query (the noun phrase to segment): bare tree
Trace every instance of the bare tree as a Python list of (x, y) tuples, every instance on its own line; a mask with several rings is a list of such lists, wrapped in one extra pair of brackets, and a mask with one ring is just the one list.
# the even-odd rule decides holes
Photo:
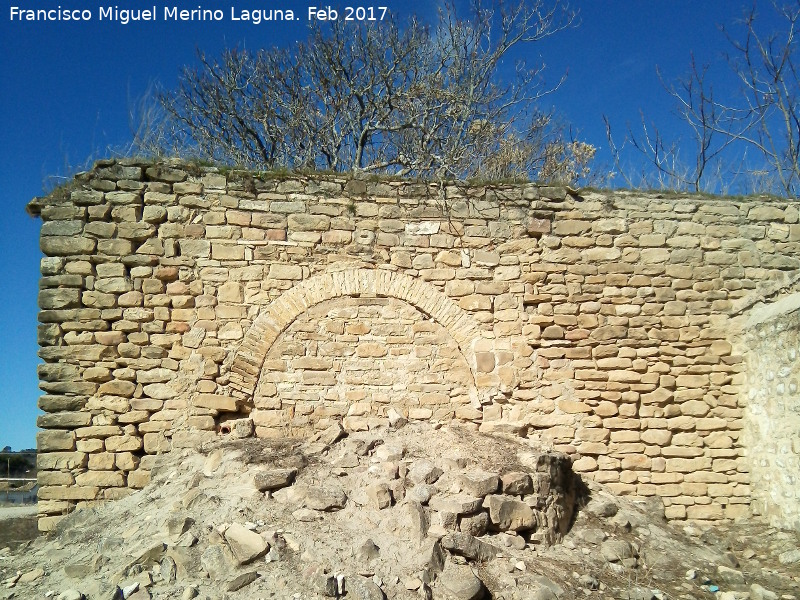
[(440, 11), (438, 23), (430, 28), (413, 19), (402, 26), (394, 21), (356, 24), (337, 21), (312, 27), (308, 40), (289, 51), (275, 48), (251, 52), (230, 50), (214, 61), (201, 54), (198, 66), (184, 69), (177, 88), (161, 94), (160, 101), (173, 126), (152, 129), (177, 133), (183, 152), (252, 169), (303, 168), (386, 173), (450, 179), (472, 177), (538, 177), (574, 179), (585, 170), (594, 148), (568, 139), (555, 126), (552, 113), (537, 107), (542, 97), (559, 86), (563, 79), (548, 87), (542, 79), (544, 65), (509, 64), (513, 49), (542, 40), (571, 25), (575, 16), (558, 0), (522, 0), (515, 4), (496, 0), (490, 8), (475, 0), (467, 17), (460, 17), (451, 3)]
[(739, 108), (730, 108), (731, 116), (720, 130), (726, 135), (749, 146), (764, 157), (767, 167), (775, 175), (775, 185), (790, 196), (796, 196), (800, 189), (800, 81), (797, 30), (800, 13), (800, 0), (795, 0), (792, 4), (781, 6), (774, 4), (784, 23), (785, 31), (762, 36), (757, 29), (755, 8), (747, 17), (745, 39), (740, 42), (729, 33), (728, 38), (735, 50), (732, 62), (741, 82), (745, 103)]
[[(610, 125), (606, 119), (607, 135), (618, 172), (628, 185), (697, 191), (727, 192), (732, 191), (775, 193), (792, 197), (800, 192), (800, 81), (798, 77), (798, 40), (796, 36), (800, 11), (800, 0), (793, 0), (790, 5), (772, 4), (783, 25), (781, 31), (762, 33), (755, 6), (736, 28), (722, 28), (731, 48), (727, 61), (739, 84), (739, 92), (720, 99), (707, 77), (708, 66), (698, 67), (693, 55), (689, 75), (675, 84), (664, 86), (675, 101), (677, 115), (688, 127), (689, 141), (666, 137), (655, 124), (648, 125), (643, 114), (641, 121), (641, 132), (637, 134), (630, 129), (622, 146), (614, 143)], [(650, 167), (637, 174), (621, 163), (624, 145), (629, 145), (648, 160)]]

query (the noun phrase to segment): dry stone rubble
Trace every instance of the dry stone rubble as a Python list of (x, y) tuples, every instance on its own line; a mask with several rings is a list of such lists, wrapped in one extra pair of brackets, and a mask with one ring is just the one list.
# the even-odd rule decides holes
[[(796, 600), (800, 578), (792, 566), (800, 541), (796, 534), (766, 529), (765, 525), (729, 531), (720, 525), (705, 530), (668, 524), (653, 504), (641, 508), (595, 483), (584, 489), (561, 456), (515, 440), (410, 423), (401, 429), (354, 433), (343, 438), (329, 431), (330, 445), (311, 441), (241, 439), (228, 435), (165, 454), (154, 465), (152, 481), (141, 490), (116, 502), (78, 509), (48, 535), (12, 551), (0, 549), (0, 599), (43, 597), (69, 599), (216, 598), (380, 599), (507, 600), (597, 598), (662, 600), (716, 597)], [(483, 503), (504, 499), (533, 519), (495, 518)], [(256, 483), (264, 473), (295, 471), (282, 487), (262, 491)], [(391, 500), (385, 505), (373, 503), (364, 491), (375, 484), (385, 484)], [(502, 491), (499, 484), (509, 472), (508, 481), (529, 481), (518, 495)], [(315, 503), (313, 490), (344, 499), (334, 508)], [(431, 483), (411, 480), (412, 471), (438, 472)], [(482, 532), (465, 523), (479, 514), (485, 516)], [(343, 453), (357, 457), (350, 467), (335, 466)], [(295, 518), (298, 509), (317, 515), (313, 522)]]

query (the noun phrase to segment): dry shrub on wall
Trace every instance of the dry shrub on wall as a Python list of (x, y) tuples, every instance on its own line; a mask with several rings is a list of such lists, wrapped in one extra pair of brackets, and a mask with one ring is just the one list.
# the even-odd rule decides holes
[(354, 24), (337, 21), (312, 26), (307, 40), (290, 49), (274, 48), (250, 52), (229, 49), (216, 59), (200, 53), (198, 65), (184, 68), (177, 88), (160, 93), (156, 120), (153, 111), (143, 111), (148, 120), (137, 136), (141, 146), (151, 153), (178, 153), (257, 170), (283, 168), (375, 173), (441, 179), (543, 179), (570, 182), (586, 175), (595, 148), (574, 140), (555, 122), (552, 112), (538, 106), (542, 98), (560, 85), (564, 78), (549, 86), (543, 82), (543, 65), (518, 63), (510, 70), (512, 56), (530, 55), (530, 50), (517, 51), (573, 25), (575, 15), (559, 0), (524, 0), (518, 3), (495, 0), (490, 8), (474, 1), (467, 15), (459, 16), (453, 4), (446, 4), (431, 27), (414, 19), (402, 24), (387, 16), (386, 21)]

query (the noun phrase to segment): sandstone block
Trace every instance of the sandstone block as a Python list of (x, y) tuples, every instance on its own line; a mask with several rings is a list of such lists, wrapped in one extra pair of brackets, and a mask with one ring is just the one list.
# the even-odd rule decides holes
[(98, 390), (99, 394), (127, 397), (131, 397), (136, 389), (135, 383), (125, 380), (113, 380), (105, 383), (101, 384)]
[(89, 454), (88, 468), (92, 471), (104, 471), (113, 470), (115, 462), (115, 456), (113, 453), (105, 452), (101, 452), (97, 453)]
[(215, 394), (198, 394), (194, 396), (194, 406), (201, 408), (207, 408), (213, 410), (225, 411), (232, 412), (236, 410), (236, 399), (229, 396), (222, 396)]
[(41, 431), (37, 433), (37, 448), (40, 452), (59, 451), (70, 451), (75, 449), (75, 434), (71, 431), (50, 430), (46, 431)]
[(524, 472), (507, 472), (501, 476), (501, 486), (503, 494), (518, 495), (520, 496), (533, 493), (533, 483), (529, 474)]
[(297, 469), (290, 468), (288, 469), (272, 469), (259, 472), (255, 475), (254, 482), (256, 488), (260, 491), (270, 491), (280, 489), (291, 485), (297, 473)]
[(39, 488), (38, 498), (42, 500), (94, 500), (97, 496), (99, 492), (99, 487), (87, 487), (76, 485), (71, 486), (48, 486)]
[(84, 255), (92, 253), (95, 250), (97, 243), (95, 239), (77, 236), (46, 236), (40, 238), (40, 250), (47, 256), (57, 256)]
[(156, 432), (151, 432), (149, 433), (145, 433), (143, 437), (143, 443), (144, 451), (148, 454), (155, 454), (164, 452), (168, 452), (171, 448), (171, 441), (162, 434), (164, 433)]
[(144, 393), (151, 398), (159, 400), (167, 400), (173, 398), (178, 395), (178, 392), (173, 389), (169, 384), (163, 383), (146, 384), (143, 388)]
[(125, 478), (124, 474), (118, 471), (89, 471), (76, 476), (76, 482), (77, 486), (94, 486), (99, 488), (114, 487), (120, 487), (125, 486)]
[(503, 531), (511, 530), (516, 531), (528, 530), (536, 527), (536, 521), (535, 516), (531, 507), (521, 501), (510, 498), (500, 495), (488, 495), (484, 500), (484, 506), (488, 508), (491, 522), (499, 529)]
[[(59, 412), (50, 414), (40, 415), (37, 419), (37, 426), (44, 429), (70, 429), (87, 426), (91, 423), (91, 413), (85, 412)], [(41, 445), (38, 445), (39, 450), (43, 449)]]
[(81, 299), (81, 291), (77, 288), (59, 288), (55, 289), (45, 289), (40, 291), (38, 297), (38, 304), (41, 309), (59, 309), (75, 307), (79, 307)]
[(457, 481), (459, 486), (462, 491), (473, 496), (481, 498), (489, 494), (493, 494), (497, 491), (499, 484), (499, 478), (496, 474), (482, 471), (471, 471), (457, 476)]
[(298, 280), (302, 278), (302, 267), (295, 265), (274, 263), (269, 267), (268, 277), (272, 279)]
[(139, 436), (127, 435), (122, 435), (120, 436), (112, 436), (105, 439), (105, 448), (110, 452), (132, 452), (140, 450), (143, 444), (142, 440)]
[(75, 432), (78, 438), (83, 439), (100, 439), (121, 434), (121, 430), (119, 426), (113, 425), (95, 425), (76, 429)]
[(288, 217), (288, 226), (290, 230), (299, 231), (327, 231), (330, 227), (330, 217), (323, 215), (312, 215), (301, 213), (296, 214), (290, 214)]
[(115, 467), (122, 471), (131, 471), (137, 469), (140, 463), (140, 458), (130, 452), (120, 452), (115, 455)]
[(239, 564), (246, 564), (265, 554), (269, 548), (269, 546), (262, 536), (252, 531), (237, 523), (234, 523), (227, 528), (224, 535), (229, 546)]

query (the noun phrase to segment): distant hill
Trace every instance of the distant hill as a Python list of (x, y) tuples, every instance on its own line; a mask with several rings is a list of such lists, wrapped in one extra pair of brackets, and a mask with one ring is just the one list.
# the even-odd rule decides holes
[(36, 449), (29, 449), (17, 451), (12, 451), (10, 447), (6, 446), (0, 453), (0, 478), (7, 477), (36, 477)]

